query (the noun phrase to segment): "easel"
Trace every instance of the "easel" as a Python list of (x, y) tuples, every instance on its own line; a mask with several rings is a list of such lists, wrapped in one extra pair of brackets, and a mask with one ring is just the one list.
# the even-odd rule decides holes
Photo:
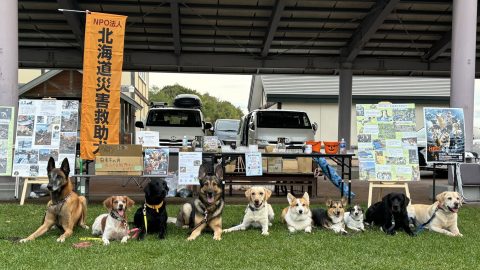
[(48, 184), (48, 182), (49, 182), (47, 177), (37, 177), (39, 178), (33, 177), (26, 177), (24, 180), (21, 198), (20, 203), (20, 205), (23, 205), (25, 200), (27, 190), (27, 186), (31, 184)]
[(245, 172), (245, 164), (243, 160), (242, 156), (237, 156), (236, 165), (236, 171), (239, 172)]
[(400, 182), (402, 183), (392, 182), (371, 181), (369, 181), (369, 189), (368, 202), (368, 206), (366, 207), (370, 207), (372, 203), (372, 200), (373, 188), (380, 188), (380, 191), (378, 196), (378, 200), (379, 202), (382, 198), (383, 188), (401, 188), (405, 189), (405, 193), (408, 198), (410, 198), (409, 188), (408, 186), (408, 182), (404, 181)]

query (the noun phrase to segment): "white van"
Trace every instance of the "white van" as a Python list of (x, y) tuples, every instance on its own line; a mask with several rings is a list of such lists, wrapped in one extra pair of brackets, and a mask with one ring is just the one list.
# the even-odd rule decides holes
[[(158, 103), (152, 103), (145, 121), (136, 121), (135, 126), (146, 130), (147, 131), (158, 131), (160, 135), (160, 146), (178, 147), (182, 146), (183, 137), (186, 136), (190, 145), (195, 136), (205, 136), (205, 131), (212, 127), (211, 123), (205, 123), (204, 120), (203, 115), (200, 109), (202, 103), (192, 104), (192, 99), (199, 103), (199, 98), (194, 95), (180, 95), (175, 98), (176, 107), (166, 107), (166, 104), (162, 102)], [(186, 100), (185, 104), (190, 104), (193, 108), (178, 107), (182, 100)]]
[(314, 140), (314, 136), (318, 127), (316, 123), (311, 124), (307, 113), (302, 111), (269, 109), (263, 109), (259, 110), (254, 110), (243, 117), (239, 132), (240, 144), (245, 146), (257, 144), (261, 149), (268, 145), (276, 145), (278, 138), (282, 137), (286, 138), (286, 145), (290, 148), (299, 148), (303, 145), (305, 141)]

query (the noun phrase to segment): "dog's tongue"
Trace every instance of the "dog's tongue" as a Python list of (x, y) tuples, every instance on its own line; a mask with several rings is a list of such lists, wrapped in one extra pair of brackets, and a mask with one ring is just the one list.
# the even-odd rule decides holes
[(118, 210), (117, 212), (122, 218), (124, 215), (124, 210)]
[(208, 196), (207, 197), (207, 202), (209, 203), (213, 203), (214, 199), (213, 195), (212, 197)]
[(452, 212), (457, 213), (458, 212), (458, 208), (450, 208), (450, 209)]

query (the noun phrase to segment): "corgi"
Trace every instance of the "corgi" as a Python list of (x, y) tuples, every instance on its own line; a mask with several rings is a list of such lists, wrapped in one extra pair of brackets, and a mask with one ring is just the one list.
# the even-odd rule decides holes
[(302, 198), (296, 198), (290, 193), (287, 194), (287, 199), (290, 205), (282, 210), (282, 221), (287, 224), (288, 230), (292, 233), (299, 231), (304, 231), (307, 233), (311, 233), (312, 229), (312, 213), (309, 207), (309, 196), (307, 192), (305, 192)]
[(347, 234), (347, 231), (345, 229), (344, 217), (346, 202), (344, 197), (340, 200), (333, 200), (329, 199), (326, 203), (328, 209), (326, 210), (320, 208), (312, 210), (312, 214), (313, 224), (318, 227), (322, 227), (333, 230), (336, 233)]

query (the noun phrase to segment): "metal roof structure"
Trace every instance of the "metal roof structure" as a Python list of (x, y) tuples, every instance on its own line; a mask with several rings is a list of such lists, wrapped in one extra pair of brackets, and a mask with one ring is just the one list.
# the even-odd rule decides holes
[(18, 0), (19, 24), (19, 65), (23, 68), (82, 68), (84, 23), (85, 15), (80, 13), (58, 12), (58, 8), (86, 10), (127, 15), (124, 66), (125, 70), (216, 73), (281, 74), (336, 74), (341, 67), (352, 68), (355, 75), (436, 76), (448, 77), (450, 73), (450, 47), (452, 32), (452, 0), (446, 0), (261, 0), (23, 0)]

